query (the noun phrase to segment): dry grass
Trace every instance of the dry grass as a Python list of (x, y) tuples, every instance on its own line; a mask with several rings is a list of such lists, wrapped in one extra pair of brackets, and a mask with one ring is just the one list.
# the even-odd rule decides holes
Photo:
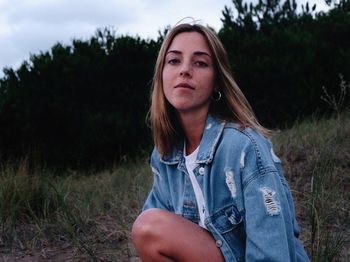
[(347, 261), (350, 257), (350, 248), (349, 244), (350, 238), (350, 207), (349, 203), (350, 195), (350, 178), (349, 174), (350, 168), (350, 111), (325, 120), (309, 120), (295, 125), (292, 129), (284, 131), (275, 137), (276, 150), (283, 159), (285, 173), (292, 187), (299, 221), (302, 227), (302, 233), (301, 237), (313, 261)]
[(133, 249), (130, 245), (130, 226), (138, 214), (148, 190), (151, 176), (147, 164), (142, 160), (128, 164), (106, 171), (88, 175), (79, 174), (72, 172), (59, 177), (52, 177), (42, 169), (42, 173), (29, 171), (23, 162), (17, 170), (7, 166), (0, 173), (0, 219), (1, 223), (0, 248), (0, 261), (128, 261), (133, 255)]

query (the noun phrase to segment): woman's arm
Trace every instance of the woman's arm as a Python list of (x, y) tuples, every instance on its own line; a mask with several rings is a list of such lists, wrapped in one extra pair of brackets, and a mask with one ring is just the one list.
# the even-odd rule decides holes
[(283, 191), (283, 186), (280, 181), (279, 176), (276, 172), (270, 172), (265, 174), (261, 174), (248, 185), (244, 191), (244, 199), (246, 223), (246, 261), (296, 261), (295, 255), (293, 221), (289, 208), (289, 204)]

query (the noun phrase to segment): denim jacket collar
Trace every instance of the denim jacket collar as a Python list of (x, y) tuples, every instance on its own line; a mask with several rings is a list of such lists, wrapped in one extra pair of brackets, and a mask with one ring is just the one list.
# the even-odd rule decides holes
[[(205, 125), (202, 139), (201, 140), (196, 162), (199, 163), (203, 163), (207, 164), (212, 162), (216, 147), (226, 123), (225, 121), (215, 118), (209, 114), (208, 116)], [(166, 155), (161, 158), (161, 162), (168, 165), (178, 164), (183, 156), (183, 143), (180, 143), (180, 145), (174, 148), (170, 153)]]

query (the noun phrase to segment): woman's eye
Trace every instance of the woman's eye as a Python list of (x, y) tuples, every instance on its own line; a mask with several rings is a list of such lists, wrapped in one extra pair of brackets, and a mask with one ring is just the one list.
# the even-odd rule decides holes
[(201, 61), (196, 61), (195, 64), (196, 66), (201, 67), (206, 67), (209, 65), (205, 62)]
[(168, 64), (174, 65), (179, 63), (181, 61), (178, 59), (169, 59), (168, 62)]

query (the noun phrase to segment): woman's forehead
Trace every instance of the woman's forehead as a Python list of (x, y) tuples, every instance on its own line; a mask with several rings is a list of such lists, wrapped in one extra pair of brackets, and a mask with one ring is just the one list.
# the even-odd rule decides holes
[(203, 55), (207, 54), (207, 55), (211, 56), (211, 52), (207, 42), (204, 36), (201, 34), (197, 32), (184, 32), (177, 34), (172, 40), (166, 52), (167, 53), (181, 53), (185, 51), (191, 51), (197, 55)]

